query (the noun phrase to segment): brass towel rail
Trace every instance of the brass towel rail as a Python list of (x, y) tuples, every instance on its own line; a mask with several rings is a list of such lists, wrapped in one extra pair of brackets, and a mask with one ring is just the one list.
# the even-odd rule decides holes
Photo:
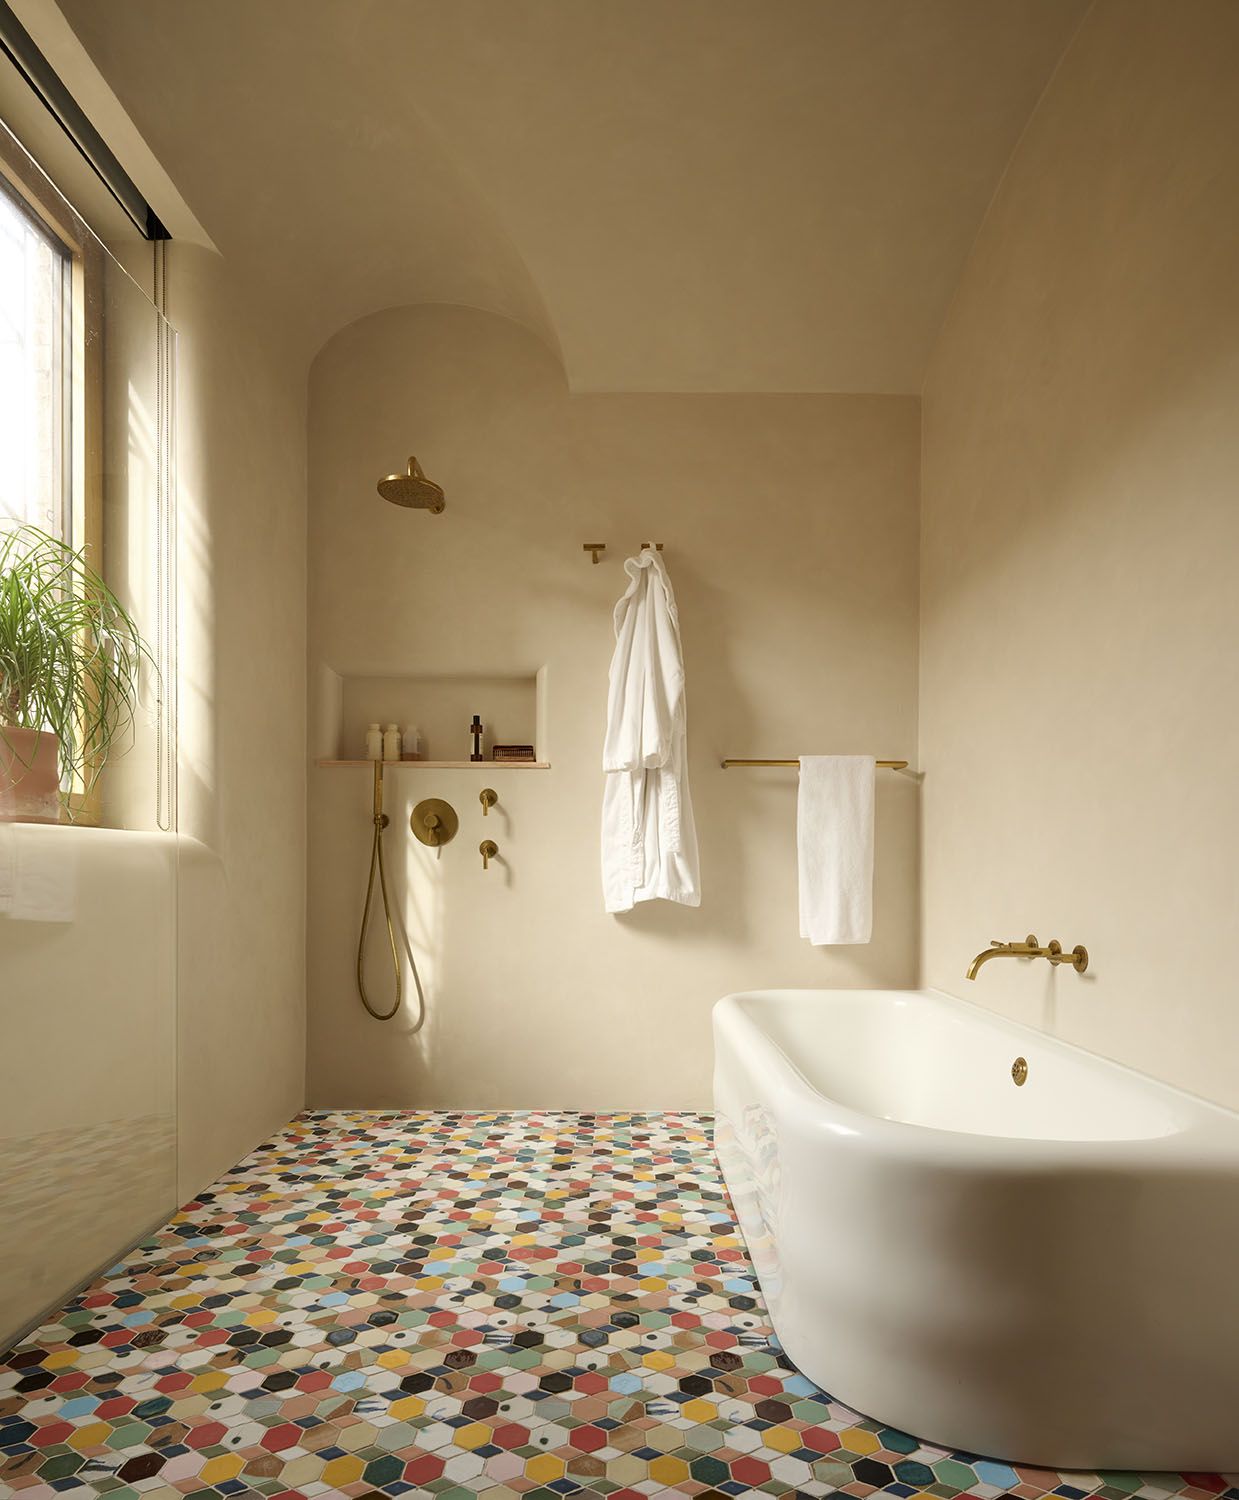
[[(799, 766), (799, 759), (724, 759), (721, 763), (722, 768), (741, 767), (770, 767)], [(899, 770), (907, 769), (909, 761), (901, 759), (889, 759), (885, 760), (876, 760), (875, 765), (879, 768)]]

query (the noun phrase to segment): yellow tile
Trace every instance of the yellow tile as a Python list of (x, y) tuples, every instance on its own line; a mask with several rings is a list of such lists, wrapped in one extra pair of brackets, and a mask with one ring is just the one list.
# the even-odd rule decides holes
[(868, 1430), (860, 1428), (849, 1428), (841, 1436), (841, 1440), (844, 1447), (850, 1451), (861, 1455), (870, 1454), (878, 1450), (880, 1446), (877, 1436)]
[(688, 1465), (681, 1460), (665, 1454), (649, 1462), (650, 1477), (661, 1484), (668, 1485), (680, 1483), (688, 1477)]
[(541, 1454), (527, 1460), (525, 1467), (526, 1476), (538, 1483), (546, 1484), (563, 1476), (565, 1467), (564, 1461), (550, 1454)]
[(408, 1363), (407, 1355), (401, 1351), (393, 1350), (384, 1352), (377, 1357), (376, 1362), (380, 1367), (391, 1369), (401, 1368)]
[(82, 1450), (102, 1446), (110, 1435), (112, 1430), (110, 1424), (105, 1422), (96, 1422), (77, 1428), (67, 1440), (69, 1445), (75, 1449)]
[(492, 1435), (492, 1429), (484, 1423), (475, 1422), (456, 1430), (452, 1441), (459, 1447), (470, 1450), (480, 1447), (489, 1442)]
[(78, 1352), (75, 1348), (56, 1352), (47, 1356), (43, 1361), (43, 1369), (61, 1369), (75, 1365), (78, 1358)]
[(338, 1488), (357, 1481), (361, 1478), (365, 1467), (363, 1462), (353, 1454), (347, 1454), (329, 1462), (324, 1469), (320, 1481), (330, 1487)]
[(397, 1421), (406, 1421), (421, 1415), (425, 1408), (425, 1402), (419, 1397), (410, 1395), (393, 1402), (388, 1408), (388, 1413)]
[(681, 1408), (681, 1416), (693, 1422), (703, 1424), (711, 1422), (718, 1417), (718, 1408), (713, 1402), (702, 1399), (694, 1399), (684, 1404)]
[(644, 1355), (642, 1361), (646, 1367), (656, 1370), (663, 1370), (673, 1367), (676, 1363), (674, 1358), (668, 1351), (653, 1351)]
[(763, 1445), (771, 1449), (785, 1453), (792, 1452), (801, 1446), (800, 1436), (798, 1432), (786, 1426), (774, 1426), (764, 1431), (761, 1435)]
[(240, 1455), (226, 1454), (208, 1460), (201, 1469), (198, 1477), (202, 1485), (209, 1486), (224, 1483), (236, 1478), (244, 1466), (244, 1460)]

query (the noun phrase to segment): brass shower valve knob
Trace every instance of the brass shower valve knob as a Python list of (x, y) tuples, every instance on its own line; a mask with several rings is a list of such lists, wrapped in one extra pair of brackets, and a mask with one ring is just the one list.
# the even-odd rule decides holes
[(487, 816), (491, 807), (495, 806), (499, 800), (497, 792), (493, 789), (489, 788), (484, 788), (479, 795), (479, 800), (482, 806), (483, 816)]
[(482, 841), (479, 845), (479, 851), (482, 856), (484, 870), (488, 869), (490, 861), (498, 856), (498, 845), (492, 840), (488, 839)]
[(442, 847), (454, 838), (458, 829), (458, 817), (451, 805), (441, 799), (431, 798), (419, 802), (414, 808), (410, 818), (411, 831), (420, 842), (431, 847)]

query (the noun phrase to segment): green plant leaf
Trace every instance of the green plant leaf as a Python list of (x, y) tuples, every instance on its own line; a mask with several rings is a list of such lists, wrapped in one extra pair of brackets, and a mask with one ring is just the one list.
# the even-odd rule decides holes
[(24, 526), (0, 535), (0, 737), (7, 726), (52, 731), (60, 741), (62, 775), (89, 793), (108, 759), (130, 747), (144, 666), (153, 672), (158, 687), (158, 667), (134, 620), (99, 574), (87, 564), (84, 552), (34, 527)]

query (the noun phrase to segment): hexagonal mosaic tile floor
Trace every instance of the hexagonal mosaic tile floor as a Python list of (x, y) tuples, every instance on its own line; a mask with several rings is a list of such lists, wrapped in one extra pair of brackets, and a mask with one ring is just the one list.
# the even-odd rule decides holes
[(0, 1494), (133, 1497), (366, 1496), (506, 1497), (832, 1495), (1080, 1497), (1239, 1500), (1239, 1475), (1057, 1474), (944, 1451), (855, 1415), (791, 1368), (774, 1339), (712, 1154), (708, 1118), (691, 1115), (305, 1113), (0, 1362)]

